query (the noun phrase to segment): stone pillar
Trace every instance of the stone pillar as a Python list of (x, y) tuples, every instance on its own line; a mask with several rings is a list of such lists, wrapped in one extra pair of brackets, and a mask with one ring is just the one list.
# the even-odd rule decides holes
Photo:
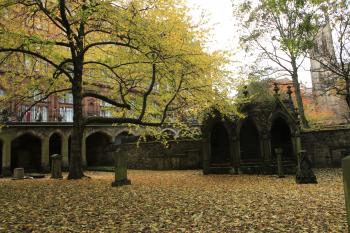
[(271, 138), (269, 134), (267, 134), (264, 136), (264, 140), (265, 160), (267, 161), (271, 161), (272, 159), (272, 153), (271, 142)]
[[(292, 141), (295, 157), (296, 157), (298, 166), (299, 166), (299, 163), (300, 165), (300, 160), (301, 144), (300, 133), (298, 132), (296, 133), (294, 133), (296, 134), (292, 136)], [(298, 167), (299, 170), (300, 167)]]
[(115, 180), (112, 184), (113, 187), (118, 186), (129, 185), (132, 183), (131, 182), (127, 177), (127, 152), (123, 146), (119, 146), (113, 153), (114, 154), (115, 164)]
[(49, 137), (43, 137), (45, 138), (41, 139), (41, 167), (44, 172), (46, 172), (50, 171), (49, 156)]
[(343, 178), (344, 188), (345, 198), (345, 202), (347, 214), (347, 218), (348, 228), (350, 228), (350, 156), (346, 156), (342, 161)]
[(283, 149), (281, 148), (275, 148), (275, 150), (277, 162), (278, 177), (280, 178), (284, 178), (285, 177), (283, 169), (282, 158)]
[(204, 138), (202, 141), (202, 152), (203, 170), (203, 174), (206, 175), (210, 173), (210, 169), (209, 165), (210, 161), (210, 145), (208, 141), (208, 139)]
[(234, 156), (234, 161), (233, 165), (234, 173), (237, 174), (239, 173), (240, 159), (240, 142), (238, 137), (237, 136), (233, 136), (233, 144), (232, 142), (233, 146)]
[(62, 164), (63, 168), (68, 168), (69, 166), (69, 160), (68, 155), (69, 151), (68, 153), (69, 145), (68, 147), (69, 139), (68, 141), (69, 137), (67, 136), (63, 136), (62, 139), (61, 148), (62, 160)]
[(85, 167), (87, 166), (86, 151), (86, 139), (85, 134), (84, 134), (82, 142), (82, 149), (81, 147), (82, 155), (82, 166)]
[(11, 168), (11, 143), (13, 141), (9, 138), (5, 138), (3, 142), (2, 155), (2, 175), (5, 176), (11, 176), (12, 173)]

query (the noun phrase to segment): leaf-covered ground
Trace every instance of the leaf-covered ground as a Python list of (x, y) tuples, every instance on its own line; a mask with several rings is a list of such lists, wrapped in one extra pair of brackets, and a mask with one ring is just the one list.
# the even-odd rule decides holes
[(292, 176), (282, 179), (272, 176), (238, 175), (217, 175), (203, 176), (200, 171), (129, 171), (129, 176), (133, 185), (116, 188), (111, 187), (113, 173), (93, 172), (86, 173), (93, 179), (76, 181), (43, 179), (14, 181), (9, 179), (0, 179), (0, 232), (186, 232), (343, 232), (347, 231), (345, 206), (341, 173), (341, 169), (333, 170), (316, 170), (319, 184), (315, 185), (296, 185)]

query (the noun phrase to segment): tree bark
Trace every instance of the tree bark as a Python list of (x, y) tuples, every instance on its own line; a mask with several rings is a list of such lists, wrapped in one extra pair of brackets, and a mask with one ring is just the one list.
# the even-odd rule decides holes
[(299, 114), (302, 125), (305, 128), (309, 128), (309, 125), (307, 120), (305, 116), (305, 113), (303, 105), (301, 93), (300, 86), (298, 78), (298, 74), (297, 72), (298, 70), (296, 65), (296, 61), (292, 59), (292, 66), (293, 70), (292, 77), (293, 85), (295, 90), (295, 94), (297, 103), (298, 109)]
[[(345, 96), (348, 107), (350, 110), (350, 80), (349, 78), (345, 78), (345, 86), (346, 84), (345, 89)], [(346, 73), (344, 77), (347, 77)]]
[(72, 83), (73, 107), (73, 127), (71, 141), (71, 152), (68, 179), (79, 179), (84, 177), (83, 171), (82, 156), (82, 145), (84, 125), (83, 123), (84, 119), (83, 120), (82, 101), (82, 62), (78, 61), (76, 65), (74, 79)]

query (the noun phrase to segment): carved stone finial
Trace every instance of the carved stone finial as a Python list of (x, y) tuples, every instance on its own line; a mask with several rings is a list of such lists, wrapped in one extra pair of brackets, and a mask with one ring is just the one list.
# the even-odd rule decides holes
[(247, 86), (242, 87), (244, 88), (243, 95), (244, 93), (244, 97), (248, 97), (249, 93), (247, 89)]
[(273, 89), (275, 93), (275, 95), (279, 95), (279, 90), (280, 90), (278, 86), (278, 83), (276, 82), (274, 82), (274, 88)]

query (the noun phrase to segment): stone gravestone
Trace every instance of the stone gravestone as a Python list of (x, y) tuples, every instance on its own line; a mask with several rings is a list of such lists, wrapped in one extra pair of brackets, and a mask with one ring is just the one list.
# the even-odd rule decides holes
[(63, 178), (62, 173), (62, 155), (58, 154), (54, 154), (52, 155), (51, 156), (52, 161), (51, 166), (51, 178), (54, 179), (61, 179)]
[(110, 147), (115, 161), (115, 180), (112, 184), (113, 187), (117, 186), (130, 185), (131, 181), (127, 178), (127, 154), (128, 156), (127, 150), (123, 143), (133, 142), (137, 139), (135, 137), (126, 136), (122, 138), (117, 138), (116, 142)]
[(112, 184), (113, 187), (118, 186), (129, 185), (132, 183), (131, 182), (127, 177), (127, 151), (124, 150), (126, 149), (120, 148), (123, 146), (120, 146), (117, 150), (113, 152), (113, 156), (115, 161), (115, 180)]
[(348, 228), (350, 228), (350, 156), (346, 156), (342, 161), (343, 179), (344, 186), (345, 200), (347, 214), (347, 218)]
[(25, 178), (24, 173), (24, 168), (15, 168), (13, 174), (13, 179), (23, 179)]
[(278, 176), (279, 178), (283, 178), (285, 177), (283, 169), (282, 158), (283, 149), (281, 148), (275, 148), (276, 157), (277, 161)]
[(299, 162), (297, 170), (296, 179), (296, 183), (301, 184), (317, 183), (317, 179), (312, 170), (312, 165), (311, 161), (308, 156), (306, 150), (301, 150), (299, 156)]

